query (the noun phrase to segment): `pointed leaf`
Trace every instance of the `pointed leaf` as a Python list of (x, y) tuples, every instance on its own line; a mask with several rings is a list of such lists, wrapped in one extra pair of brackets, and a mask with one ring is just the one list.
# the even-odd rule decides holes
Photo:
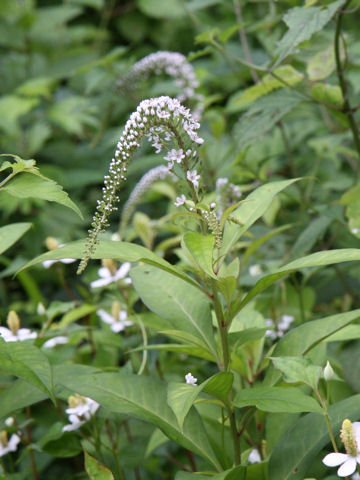
[(209, 350), (217, 359), (217, 352), (215, 343), (210, 310), (210, 303), (208, 297), (197, 289), (180, 279), (164, 271), (154, 268), (156, 267), (139, 265), (131, 270), (131, 276), (133, 283), (135, 289), (146, 306), (153, 312), (169, 321), (176, 330), (185, 331), (197, 337)]
[(90, 480), (114, 480), (114, 477), (111, 471), (107, 468), (99, 463), (96, 459), (91, 456), (84, 450), (85, 462), (85, 469), (88, 475)]
[(301, 382), (309, 386), (316, 391), (318, 383), (323, 370), (320, 366), (313, 365), (311, 361), (307, 358), (301, 357), (269, 357), (273, 362), (275, 368), (281, 371), (284, 381), (288, 383), (294, 383)]
[(213, 271), (213, 251), (215, 243), (215, 238), (211, 235), (206, 236), (196, 232), (189, 232), (184, 235), (183, 240), (183, 244), (190, 254), (194, 260), (197, 265), (206, 273), (213, 278), (217, 278)]
[(25, 232), (29, 230), (32, 225), (31, 223), (14, 223), (0, 228), (0, 254), (1, 254), (13, 245), (20, 238), (25, 234)]
[(282, 272), (288, 270), (297, 270), (302, 268), (313, 267), (317, 267), (345, 262), (350, 261), (360, 261), (360, 249), (348, 248), (346, 249), (342, 249), (323, 251), (317, 252), (301, 258), (295, 260), (287, 264), (279, 269), (278, 272)]
[(261, 386), (252, 388), (244, 389), (237, 393), (234, 400), (234, 405), (240, 408), (248, 406), (255, 406), (259, 409), (264, 411), (282, 413), (316, 412), (322, 414), (322, 409), (316, 401), (315, 399), (303, 393), (299, 388), (293, 387), (265, 387)]

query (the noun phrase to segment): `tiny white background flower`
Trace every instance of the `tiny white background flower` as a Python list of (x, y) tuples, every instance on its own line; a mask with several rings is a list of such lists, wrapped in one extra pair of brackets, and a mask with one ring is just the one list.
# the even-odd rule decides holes
[(42, 346), (45, 348), (52, 348), (58, 345), (62, 345), (68, 343), (68, 338), (64, 336), (58, 336), (56, 337), (55, 337), (46, 341)]
[(259, 451), (256, 449), (252, 449), (248, 457), (248, 462), (252, 464), (255, 463), (260, 463), (261, 461), (261, 457)]
[(0, 439), (0, 457), (1, 457), (10, 452), (15, 452), (20, 441), (20, 437), (16, 434), (13, 434), (8, 441), (7, 444), (3, 444)]
[(174, 203), (175, 206), (178, 207), (182, 205), (186, 202), (186, 198), (184, 194), (181, 194), (181, 196), (176, 197), (176, 199)]
[[(125, 261), (120, 267), (114, 274), (106, 267), (101, 267), (98, 271), (99, 279), (90, 283), (91, 288), (97, 288), (105, 286), (122, 279), (127, 275), (131, 267), (131, 263)], [(128, 283), (130, 282), (125, 282)]]
[(128, 326), (134, 325), (132, 321), (127, 320), (127, 312), (122, 310), (118, 314), (117, 318), (115, 318), (109, 313), (102, 309), (100, 309), (96, 311), (98, 315), (101, 319), (103, 321), (111, 326), (111, 330), (117, 333), (124, 330)]
[(189, 373), (185, 375), (185, 379), (186, 383), (187, 384), (195, 386), (197, 385), (197, 378), (195, 378), (189, 371)]

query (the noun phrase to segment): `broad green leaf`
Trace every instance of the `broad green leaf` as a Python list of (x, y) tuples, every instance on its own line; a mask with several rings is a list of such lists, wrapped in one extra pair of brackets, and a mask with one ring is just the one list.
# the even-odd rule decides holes
[(94, 312), (97, 308), (96, 306), (88, 304), (85, 304), (78, 307), (72, 309), (63, 316), (57, 326), (58, 330), (66, 327), (72, 323)]
[(273, 230), (272, 230), (265, 235), (252, 242), (250, 246), (247, 248), (242, 258), (242, 265), (244, 265), (249, 258), (265, 243), (274, 236), (282, 232), (291, 228), (292, 228), (292, 225), (284, 225), (282, 226), (277, 228)]
[(180, 279), (166, 272), (151, 266), (143, 266), (139, 265), (131, 270), (130, 275), (132, 279), (134, 287), (141, 299), (151, 311), (170, 322), (175, 330), (185, 331), (196, 336), (209, 351), (217, 358), (217, 354), (212, 324), (210, 309), (210, 303), (208, 297), (197, 289)]
[(0, 338), (0, 370), (8, 374), (14, 375), (23, 379), (40, 389), (48, 395), (55, 402), (53, 390), (52, 370), (46, 355), (37, 348), (27, 342), (6, 342)]
[(0, 228), (0, 254), (1, 254), (13, 245), (20, 238), (29, 230), (32, 225), (31, 223), (15, 223)]
[(303, 42), (310, 39), (312, 35), (322, 30), (331, 19), (339, 8), (344, 4), (345, 0), (338, 0), (326, 6), (322, 5), (318, 7), (313, 6), (309, 7), (296, 7), (288, 10), (283, 19), (289, 29), (279, 42), (276, 53), (278, 57), (275, 65), (278, 65), (284, 58), (293, 53), (296, 47)]
[(314, 99), (332, 106), (341, 108), (343, 104), (343, 97), (342, 92), (340, 87), (336, 85), (330, 85), (321, 83), (317, 83), (312, 86), (311, 91), (311, 95)]
[[(305, 354), (315, 346), (354, 321), (360, 318), (360, 309), (353, 311), (339, 314), (308, 322), (292, 329), (281, 338), (272, 353), (272, 357), (283, 356), (299, 356)], [(281, 376), (272, 366), (267, 371), (264, 381), (264, 385), (274, 385)]]
[(219, 399), (225, 404), (228, 402), (228, 394), (232, 387), (234, 378), (233, 374), (230, 372), (221, 372), (214, 375), (200, 385), (203, 391), (209, 395)]
[(186, 344), (167, 343), (163, 344), (153, 344), (136, 348), (129, 351), (130, 352), (135, 352), (145, 350), (158, 350), (169, 351), (174, 352), (180, 354), (184, 354), (201, 358), (208, 360), (208, 361), (217, 363), (212, 354), (204, 347), (202, 348), (196, 347), (192, 344)]
[(321, 51), (314, 56), (308, 63), (306, 68), (309, 79), (313, 81), (320, 80), (324, 80), (329, 77), (335, 68), (335, 55), (333, 45)]
[(4, 130), (8, 135), (12, 135), (16, 134), (19, 128), (19, 118), (31, 111), (38, 103), (38, 99), (34, 98), (26, 98), (14, 95), (4, 95), (0, 100), (0, 116), (1, 120), (0, 125), (0, 130)]
[(87, 373), (89, 367), (76, 365), (77, 369), (70, 365), (64, 367), (59, 371), (61, 375), (58, 379), (55, 375), (55, 381), (61, 384), (70, 390), (91, 398), (98, 402), (102, 406), (114, 412), (128, 414), (153, 424), (162, 430), (171, 440), (201, 456), (217, 469), (221, 469), (211, 448), (201, 420), (195, 409), (191, 410), (185, 420), (182, 431), (180, 430), (175, 416), (166, 401), (167, 395), (165, 383), (153, 378), (136, 375), (120, 374), (116, 372), (108, 373)]
[(289, 85), (293, 85), (303, 80), (303, 75), (292, 67), (291, 65), (284, 65), (274, 70), (273, 73), (278, 77), (280, 77), (283, 81), (280, 80), (271, 74), (266, 74), (259, 83), (244, 90), (241, 96), (234, 101), (235, 105), (240, 106), (245, 106), (257, 99), (267, 94), (276, 89), (283, 88)]
[(67, 193), (63, 191), (62, 187), (52, 180), (42, 176), (42, 175), (21, 173), (7, 183), (5, 185), (2, 190), (6, 191), (13, 196), (20, 198), (37, 198), (58, 203), (71, 209), (75, 212), (83, 219), (81, 212), (74, 202), (72, 202)]
[(322, 266), (335, 264), (343, 262), (352, 261), (360, 261), (360, 249), (349, 248), (347, 249), (339, 249), (323, 251), (317, 252), (301, 258), (295, 260), (287, 264), (279, 269), (278, 272), (283, 272), (287, 270), (297, 270), (302, 268), (313, 267), (318, 267)]
[(259, 409), (267, 412), (284, 413), (317, 412), (321, 414), (322, 410), (317, 401), (313, 398), (303, 393), (300, 388), (292, 387), (266, 387), (262, 386), (244, 389), (237, 393), (233, 401), (234, 405), (240, 408), (248, 406), (255, 406)]
[(43, 97), (49, 100), (52, 92), (56, 84), (56, 79), (48, 77), (37, 77), (28, 80), (19, 86), (16, 90), (17, 94), (24, 95), (30, 97)]
[(169, 441), (168, 437), (159, 429), (156, 428), (152, 434), (147, 445), (147, 447), (145, 453), (145, 458), (150, 456), (153, 451), (158, 447)]
[[(330, 440), (324, 417), (313, 413), (311, 413), (299, 419), (295, 426), (288, 431), (282, 438), (276, 446), (271, 455), (269, 463), (269, 480), (303, 480), (309, 467), (312, 465), (314, 459), (321, 450), (328, 444), (330, 444)], [(356, 395), (328, 407), (331, 426), (336, 438), (343, 421), (346, 417), (352, 421), (357, 421), (360, 416), (360, 395)]]
[(93, 104), (87, 98), (73, 95), (53, 104), (48, 111), (48, 118), (64, 129), (68, 133), (81, 136), (83, 134), (83, 130), (85, 126), (98, 127), (98, 120), (95, 115), (97, 112), (97, 107)]
[[(157, 255), (150, 250), (142, 246), (133, 243), (113, 241), (104, 241), (99, 242), (94, 253), (91, 256), (92, 259), (102, 259), (109, 258), (115, 260), (122, 261), (137, 262), (141, 261), (152, 265), (171, 273), (187, 282), (195, 287), (200, 288), (198, 284), (179, 269), (166, 261), (161, 257)], [(83, 258), (86, 245), (86, 239), (69, 243), (65, 246), (48, 252), (37, 257), (24, 266), (23, 269), (41, 263), (45, 260), (52, 260), (66, 258), (75, 258), (79, 259)]]
[(9, 161), (5, 161), (1, 164), (0, 171), (3, 171), (7, 169), (12, 169), (12, 174), (16, 174), (25, 171), (39, 175), (40, 175), (39, 169), (36, 166), (36, 161), (32, 159), (25, 160), (20, 157), (16, 155), (10, 154), (0, 154), (0, 157), (11, 157), (14, 161), (13, 163)]
[(269, 357), (273, 362), (275, 368), (281, 371), (284, 381), (288, 383), (294, 383), (301, 382), (309, 386), (314, 390), (317, 389), (319, 380), (323, 371), (322, 367), (314, 365), (312, 363), (308, 358), (300, 357)]
[(48, 394), (36, 387), (31, 383), (22, 379), (18, 379), (6, 388), (2, 390), (0, 397), (0, 419), (7, 417), (17, 410), (44, 400), (48, 398)]
[(140, 11), (146, 15), (153, 18), (164, 19), (168, 18), (171, 19), (183, 16), (185, 15), (185, 10), (180, 0), (166, 0), (166, 3), (162, 0), (137, 0), (137, 5)]
[(231, 344), (231, 348), (233, 352), (237, 352), (235, 351), (246, 342), (258, 340), (264, 337), (267, 328), (258, 328), (254, 327), (252, 328), (247, 328), (243, 330), (229, 333), (229, 343)]
[(215, 243), (215, 238), (211, 235), (206, 236), (196, 232), (187, 232), (183, 238), (183, 244), (194, 260), (197, 265), (206, 273), (213, 278), (217, 278), (213, 271), (213, 251)]
[(278, 181), (263, 185), (254, 190), (238, 208), (234, 211), (232, 216), (236, 218), (243, 226), (231, 223), (227, 223), (224, 231), (223, 246), (221, 250), (221, 255), (226, 255), (237, 241), (267, 210), (276, 195), (292, 184), (300, 180), (299, 178), (295, 179)]
[(95, 458), (91, 456), (84, 450), (85, 464), (85, 469), (88, 475), (90, 480), (114, 480), (114, 477), (111, 471), (106, 467), (100, 464)]

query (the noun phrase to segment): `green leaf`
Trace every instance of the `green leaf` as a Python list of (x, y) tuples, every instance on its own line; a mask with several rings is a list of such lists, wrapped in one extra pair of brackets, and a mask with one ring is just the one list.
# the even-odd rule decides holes
[(215, 358), (217, 358), (217, 354), (214, 337), (210, 309), (210, 303), (208, 297), (197, 289), (180, 279), (166, 272), (151, 266), (143, 266), (139, 265), (131, 270), (131, 276), (134, 287), (141, 299), (149, 309), (153, 312), (169, 321), (175, 330), (185, 331), (197, 337)]
[(112, 412), (123, 413), (131, 415), (153, 424), (162, 430), (171, 440), (201, 456), (217, 469), (221, 469), (212, 450), (201, 420), (195, 409), (191, 410), (185, 420), (182, 431), (180, 430), (175, 416), (166, 401), (167, 395), (165, 383), (153, 378), (143, 376), (114, 373), (88, 373), (90, 367), (77, 365), (75, 370), (74, 365), (62, 366), (59, 378), (55, 377), (56, 381), (72, 391), (93, 399)]
[(175, 480), (245, 480), (246, 476), (246, 471), (247, 467), (243, 466), (237, 466), (215, 475), (204, 475), (198, 472), (194, 473), (190, 473), (181, 471), (177, 472), (176, 477), (175, 475)]
[(208, 235), (206, 236), (196, 232), (187, 232), (183, 237), (183, 245), (189, 253), (197, 265), (206, 273), (213, 278), (217, 278), (213, 271), (213, 251), (215, 243), (215, 239), (213, 235)]
[(5, 95), (0, 100), (0, 116), (1, 120), (0, 125), (0, 129), (4, 130), (8, 135), (14, 135), (18, 132), (19, 126), (19, 118), (31, 111), (34, 107), (38, 105), (38, 99), (34, 98), (24, 98), (19, 96), (13, 95)]
[(39, 349), (27, 342), (6, 342), (0, 338), (0, 370), (6, 373), (22, 378), (40, 389), (48, 395), (55, 404), (55, 399), (53, 391), (52, 370), (46, 355), (42, 353)]
[(73, 210), (75, 212), (83, 219), (81, 212), (74, 202), (72, 202), (67, 193), (63, 191), (62, 187), (52, 180), (40, 175), (32, 173), (30, 174), (21, 173), (5, 185), (2, 190), (6, 191), (13, 196), (20, 198), (37, 198), (58, 203)]
[(307, 65), (307, 72), (309, 79), (313, 81), (320, 80), (324, 80), (329, 77), (335, 68), (335, 55), (333, 46), (331, 46), (319, 52), (315, 56), (311, 58)]
[(284, 15), (283, 20), (289, 28), (289, 29), (279, 42), (276, 53), (278, 57), (275, 65), (278, 65), (284, 58), (293, 53), (296, 47), (303, 42), (310, 39), (312, 35), (322, 30), (331, 19), (339, 8), (344, 4), (345, 0), (338, 0), (328, 5), (324, 5), (317, 7), (296, 7), (291, 9)]
[(36, 387), (31, 383), (22, 379), (18, 379), (6, 388), (2, 390), (0, 397), (0, 419), (7, 417), (17, 410), (44, 400), (48, 398), (48, 394)]
[[(301, 418), (282, 438), (276, 446), (271, 455), (269, 463), (269, 480), (303, 480), (309, 467), (313, 464), (314, 459), (317, 455), (330, 441), (329, 436), (324, 417), (317, 414), (311, 413)], [(353, 421), (357, 421), (360, 416), (360, 395), (356, 395), (328, 407), (331, 426), (336, 437), (340, 429), (344, 419), (347, 418)]]
[(182, 429), (184, 421), (189, 412), (191, 407), (194, 403), (198, 396), (203, 391), (212, 396), (221, 400), (224, 404), (228, 404), (228, 395), (233, 383), (233, 374), (228, 372), (221, 372), (216, 374), (198, 386), (189, 385), (184, 383), (169, 382), (167, 392), (167, 402), (176, 416), (180, 429)]
[(317, 83), (312, 86), (311, 91), (311, 95), (314, 99), (332, 106), (341, 108), (343, 105), (343, 101), (344, 101), (341, 89), (339, 86), (320, 83)]
[[(179, 269), (166, 261), (161, 257), (157, 255), (150, 250), (142, 246), (133, 243), (113, 241), (104, 241), (99, 242), (94, 253), (91, 256), (92, 259), (103, 259), (107, 258), (120, 261), (138, 262), (141, 261), (145, 263), (153, 265), (170, 273), (182, 279), (197, 288), (201, 288), (198, 284)], [(87, 240), (86, 239), (68, 243), (67, 245), (48, 252), (37, 257), (24, 266), (22, 269), (28, 268), (39, 263), (41, 263), (45, 260), (51, 260), (66, 258), (74, 258), (79, 259), (83, 258)]]
[(154, 450), (158, 447), (169, 441), (168, 437), (159, 429), (155, 429), (150, 438), (146, 448), (145, 454), (145, 458), (149, 457)]
[(329, 216), (324, 215), (311, 221), (305, 229), (301, 233), (297, 238), (290, 251), (291, 258), (295, 258), (305, 254), (307, 252), (312, 249), (319, 237), (324, 234), (329, 225), (333, 222), (333, 218)]
[(289, 186), (301, 179), (298, 178), (296, 179), (278, 181), (263, 185), (254, 190), (238, 208), (234, 211), (232, 216), (236, 218), (244, 226), (240, 226), (236, 224), (227, 223), (224, 231), (223, 246), (221, 250), (221, 255), (226, 255), (237, 241), (267, 210), (276, 195)]
[(85, 464), (85, 469), (88, 475), (90, 480), (114, 480), (114, 477), (111, 471), (107, 468), (99, 463), (95, 458), (91, 456), (84, 450)]
[(98, 120), (95, 115), (97, 112), (97, 107), (93, 104), (87, 98), (73, 95), (53, 104), (48, 111), (48, 118), (61, 127), (67, 132), (71, 134), (79, 135), (79, 136), (83, 135), (83, 130), (85, 126), (94, 127), (98, 127)]
[(274, 70), (273, 72), (276, 76), (281, 78), (284, 81), (281, 81), (270, 74), (265, 75), (258, 84), (248, 88), (243, 91), (240, 97), (236, 98), (234, 102), (236, 106), (245, 106), (257, 99), (267, 94), (276, 89), (283, 88), (289, 85), (293, 85), (303, 80), (303, 75), (290, 65), (284, 65)]
[(294, 383), (301, 382), (309, 386), (314, 390), (317, 389), (319, 380), (323, 371), (322, 367), (314, 365), (312, 363), (308, 358), (300, 357), (293, 357), (269, 357), (273, 362), (275, 368), (281, 371), (284, 381), (288, 383)]
[[(305, 354), (321, 342), (325, 340), (331, 335), (337, 332), (354, 321), (360, 318), (360, 309), (353, 311), (339, 314), (308, 322), (290, 330), (285, 336), (280, 339), (271, 355), (274, 356), (299, 356)], [(267, 371), (264, 381), (264, 385), (274, 385), (281, 375), (271, 366)]]
[(0, 254), (1, 254), (13, 245), (20, 238), (29, 230), (32, 225), (31, 223), (15, 223), (0, 228)]
[(342, 249), (322, 251), (314, 253), (304, 257), (302, 257), (287, 264), (279, 269), (278, 272), (283, 272), (287, 270), (296, 270), (304, 268), (313, 267), (318, 267), (322, 266), (335, 264), (343, 262), (352, 261), (360, 261), (360, 249), (347, 248), (349, 249)]
[(74, 308), (73, 308), (63, 316), (59, 323), (57, 324), (57, 328), (60, 329), (67, 327), (67, 326), (76, 321), (94, 312), (97, 308), (96, 306), (88, 304), (84, 304), (78, 307)]
[(322, 409), (316, 401), (315, 399), (303, 393), (301, 389), (294, 387), (256, 387), (244, 389), (237, 393), (234, 399), (234, 405), (240, 408), (251, 406), (255, 406), (259, 409), (264, 411), (278, 413), (289, 413), (312, 412), (322, 413)]
[(43, 97), (49, 100), (51, 98), (51, 94), (56, 84), (57, 80), (53, 78), (47, 77), (37, 77), (28, 80), (24, 83), (19, 86), (16, 90), (17, 93), (23, 95), (30, 97)]

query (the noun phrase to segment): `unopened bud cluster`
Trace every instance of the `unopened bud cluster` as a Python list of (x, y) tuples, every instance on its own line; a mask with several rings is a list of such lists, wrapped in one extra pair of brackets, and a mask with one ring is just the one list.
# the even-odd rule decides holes
[(150, 188), (156, 181), (163, 180), (168, 176), (174, 177), (174, 175), (170, 172), (168, 167), (161, 165), (150, 170), (145, 174), (143, 176), (132, 191), (127, 201), (124, 205), (122, 212), (122, 216), (120, 230), (122, 236), (125, 229), (130, 219), (141, 199)]
[(191, 188), (197, 189), (199, 185), (199, 176), (196, 170), (190, 170), (197, 162), (197, 146), (203, 143), (203, 139), (199, 137), (197, 131), (200, 127), (199, 123), (194, 120), (189, 110), (178, 101), (167, 96), (143, 100), (131, 115), (118, 142), (114, 157), (110, 163), (109, 174), (105, 176), (102, 200), (98, 201), (97, 209), (89, 233), (87, 248), (84, 258), (79, 266), (78, 273), (83, 271), (97, 243), (98, 234), (103, 231), (108, 224), (108, 217), (112, 211), (116, 210), (114, 204), (118, 201), (117, 192), (120, 186), (126, 179), (128, 165), (135, 152), (140, 147), (140, 142), (145, 135), (159, 154), (164, 148), (170, 152), (164, 157), (168, 164), (168, 168), (178, 174), (178, 166), (185, 176)]
[(219, 222), (215, 208), (217, 204), (213, 203), (210, 206), (210, 210), (201, 210), (201, 215), (203, 219), (206, 223), (209, 229), (215, 237), (215, 243), (216, 247), (220, 249), (222, 244), (222, 233), (221, 226)]

